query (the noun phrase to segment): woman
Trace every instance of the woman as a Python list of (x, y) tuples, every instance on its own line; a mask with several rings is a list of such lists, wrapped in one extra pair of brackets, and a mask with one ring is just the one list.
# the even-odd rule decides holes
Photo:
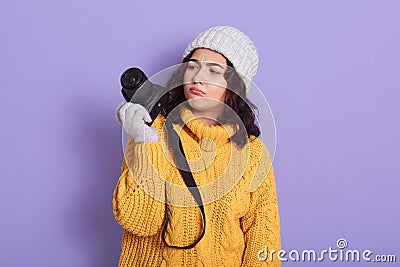
[[(138, 104), (127, 103), (117, 109), (117, 117), (126, 133), (130, 135), (119, 180), (114, 193), (113, 206), (116, 219), (124, 229), (119, 266), (280, 266), (280, 261), (273, 253), (280, 250), (280, 226), (272, 161), (267, 149), (257, 137), (261, 133), (256, 125), (252, 107), (246, 96), (258, 66), (258, 55), (252, 42), (244, 33), (233, 27), (221, 26), (211, 28), (198, 35), (185, 50), (181, 67), (168, 82), (169, 100), (165, 107), (165, 114), (159, 115), (150, 127), (144, 123), (151, 120), (146, 110)], [(172, 144), (168, 134), (175, 131), (179, 137), (200, 197), (187, 188), (186, 178), (177, 166), (175, 146), (179, 143)], [(167, 130), (164, 126), (167, 120), (172, 127)], [(266, 246), (270, 253), (268, 258), (264, 256)]]

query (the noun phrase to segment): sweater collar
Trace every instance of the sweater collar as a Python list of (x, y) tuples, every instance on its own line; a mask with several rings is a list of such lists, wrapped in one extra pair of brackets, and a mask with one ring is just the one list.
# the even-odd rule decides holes
[[(235, 128), (231, 125), (207, 125), (201, 122), (193, 113), (190, 109), (186, 107), (181, 107), (181, 118), (183, 122), (186, 127), (190, 132), (192, 136), (194, 136), (204, 149), (207, 150), (211, 149), (210, 141), (215, 144), (217, 148), (223, 145), (229, 141), (231, 137), (235, 134)], [(209, 139), (208, 141), (205, 139)]]

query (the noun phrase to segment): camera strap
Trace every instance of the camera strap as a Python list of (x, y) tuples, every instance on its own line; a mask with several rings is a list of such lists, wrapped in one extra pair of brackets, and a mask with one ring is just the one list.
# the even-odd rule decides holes
[[(200, 236), (191, 244), (186, 246), (176, 246), (168, 244), (165, 238), (165, 234), (166, 232), (169, 219), (168, 214), (168, 208), (167, 193), (165, 188), (165, 213), (164, 222), (162, 230), (161, 235), (162, 240), (166, 246), (173, 248), (186, 249), (190, 249), (194, 247), (203, 237), (205, 233), (206, 225), (206, 221), (204, 208), (202, 199), (200, 193), (190, 169), (189, 165), (185, 156), (181, 140), (177, 132), (173, 128), (172, 124), (169, 118), (167, 116), (165, 123), (167, 129), (168, 137), (168, 141), (173, 152), (173, 155), (176, 161), (177, 166), (182, 176), (184, 181), (190, 192), (193, 196), (202, 214), (203, 226), (202, 232)], [(179, 143), (179, 148), (174, 144)]]

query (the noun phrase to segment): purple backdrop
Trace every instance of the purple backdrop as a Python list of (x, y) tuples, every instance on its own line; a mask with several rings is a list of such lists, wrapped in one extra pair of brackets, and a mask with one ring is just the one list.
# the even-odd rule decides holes
[[(1, 97), (0, 115), (2, 124), (1, 139), (1, 180), (0, 197), (1, 219), (0, 242), (0, 266), (53, 266), (96, 267), (117, 266), (122, 231), (113, 218), (111, 202), (113, 190), (118, 178), (122, 159), (121, 130), (114, 118), (114, 109), (122, 101), (119, 85), (119, 75), (129, 66), (140, 66), (149, 75), (178, 62), (185, 46), (199, 32), (213, 25), (234, 25), (249, 34), (259, 49), (260, 65), (255, 81), (262, 89), (270, 103), (276, 121), (277, 133), (277, 149), (274, 161), (282, 229), (282, 248), (288, 251), (307, 249), (321, 250), (336, 246), (336, 240), (341, 237), (346, 238), (350, 249), (370, 249), (376, 254), (399, 254), (399, 185), (400, 115), (398, 104), (400, 96), (400, 16), (400, 2), (395, 0), (311, 1), (279, 1), (244, 5), (237, 3), (208, 1), (179, 3), (170, 1), (88, 1), (3, 1), (0, 5), (0, 75)], [(361, 266), (365, 264), (325, 261), (322, 266)], [(282, 266), (307, 266), (317, 264), (289, 262)]]

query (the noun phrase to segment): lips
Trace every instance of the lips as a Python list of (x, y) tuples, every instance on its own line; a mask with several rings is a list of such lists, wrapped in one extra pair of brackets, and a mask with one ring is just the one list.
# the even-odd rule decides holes
[(197, 87), (191, 87), (190, 90), (190, 92), (196, 95), (200, 95), (201, 96), (205, 95), (205, 92), (204, 92)]

